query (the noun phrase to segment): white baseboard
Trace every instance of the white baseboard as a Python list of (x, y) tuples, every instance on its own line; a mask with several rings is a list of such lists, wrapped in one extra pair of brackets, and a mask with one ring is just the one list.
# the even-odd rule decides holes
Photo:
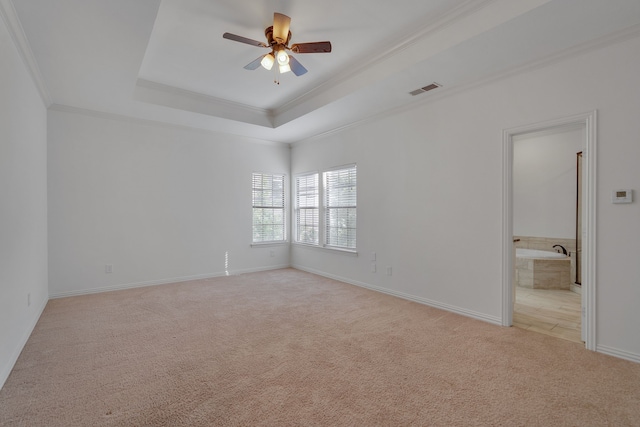
[(237, 275), (255, 272), (272, 270), (291, 267), (287, 264), (285, 265), (280, 265), (247, 269), (236, 270), (225, 272), (221, 272), (198, 275), (177, 277), (154, 280), (139, 282), (114, 285), (103, 287), (69, 291), (55, 293), (50, 295), (50, 299), (54, 299), (75, 296), (130, 289), (166, 284), (175, 283), (233, 275)]
[(436, 301), (376, 286), (327, 273), (298, 265), (292, 265), (293, 268), (322, 276), (378, 292), (401, 298), (407, 300), (458, 314), (463, 316), (472, 318), (497, 325), (502, 325), (502, 319), (499, 317), (491, 316)]
[(597, 345), (596, 350), (597, 352), (612, 356), (634, 362), (640, 363), (640, 354), (637, 354), (618, 349), (606, 346), (601, 345)]
[(31, 321), (30, 325), (23, 334), (18, 345), (14, 350), (10, 358), (7, 363), (0, 372), (0, 390), (3, 387), (29, 338), (30, 337), (48, 302), (48, 298), (45, 298), (37, 309), (37, 314)]

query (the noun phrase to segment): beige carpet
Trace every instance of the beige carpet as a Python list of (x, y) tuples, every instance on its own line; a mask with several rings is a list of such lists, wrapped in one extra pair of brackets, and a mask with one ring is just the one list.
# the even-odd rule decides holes
[(291, 269), (280, 270), (54, 300), (50, 301), (0, 395), (0, 426), (308, 426), (636, 426), (640, 425), (640, 365), (585, 350), (582, 345), (515, 328), (504, 328)]

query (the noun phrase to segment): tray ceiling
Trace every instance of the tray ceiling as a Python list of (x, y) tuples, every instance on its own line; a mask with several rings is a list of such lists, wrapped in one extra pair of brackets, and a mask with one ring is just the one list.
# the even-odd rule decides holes
[[(234, 0), (2, 0), (5, 15), (15, 10), (18, 26), (13, 32), (23, 31), (52, 102), (59, 108), (83, 109), (222, 132), (271, 141), (294, 142), (380, 114), (441, 96), (453, 90), (586, 46), (615, 35), (639, 32), (640, 4), (637, 0), (456, 0), (400, 0), (393, 2), (364, 0), (311, 2)], [(251, 72), (242, 68), (267, 50), (221, 38), (226, 31), (263, 42), (265, 28), (272, 25), (274, 11), (291, 16), (292, 43), (331, 40), (334, 49), (331, 53), (293, 55), (310, 71), (298, 78), (291, 73), (280, 76), (280, 85), (274, 84), (274, 72), (260, 68)], [(437, 81), (443, 87), (414, 97), (408, 92)]]

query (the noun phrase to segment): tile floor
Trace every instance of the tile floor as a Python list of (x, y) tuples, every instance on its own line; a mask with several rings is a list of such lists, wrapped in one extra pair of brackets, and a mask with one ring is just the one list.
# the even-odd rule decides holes
[(520, 328), (545, 334), (576, 342), (581, 342), (581, 295), (571, 291), (561, 290), (530, 289), (517, 286), (516, 291), (516, 301), (514, 306), (513, 325)]

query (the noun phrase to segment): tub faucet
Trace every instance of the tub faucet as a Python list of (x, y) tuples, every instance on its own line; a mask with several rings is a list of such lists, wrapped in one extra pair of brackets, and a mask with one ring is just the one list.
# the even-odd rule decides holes
[[(562, 251), (562, 252), (564, 255), (568, 255), (568, 253), (566, 249), (566, 248), (561, 245), (557, 244), (558, 245), (554, 245), (553, 248), (555, 248), (559, 247)], [(559, 249), (558, 252), (560, 252)]]

